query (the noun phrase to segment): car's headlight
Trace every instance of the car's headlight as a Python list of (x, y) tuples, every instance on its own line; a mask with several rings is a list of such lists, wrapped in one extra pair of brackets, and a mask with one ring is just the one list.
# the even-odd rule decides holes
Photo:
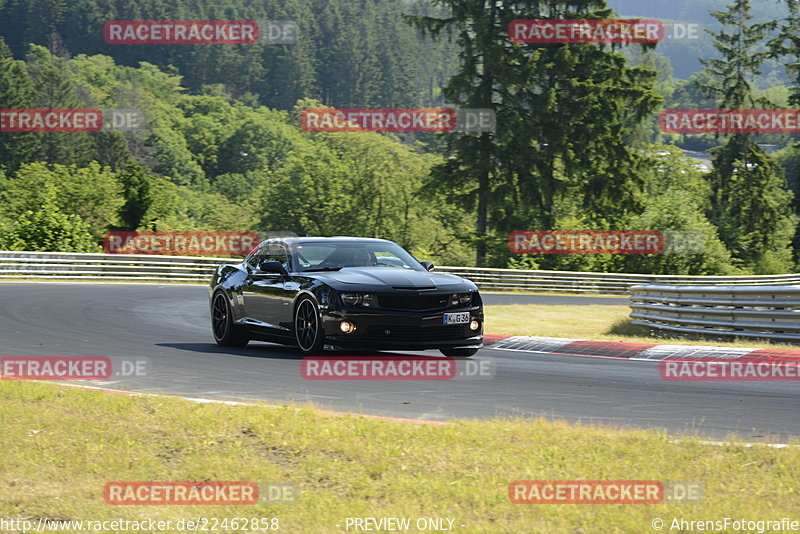
[(352, 293), (343, 293), (341, 296), (343, 303), (348, 306), (356, 306), (361, 302), (362, 298), (362, 294)]
[(375, 307), (375, 301), (374, 296), (370, 294), (352, 293), (342, 293), (341, 298), (344, 305), (348, 306), (352, 306)]
[(466, 305), (470, 303), (472, 299), (472, 293), (463, 293), (459, 294), (453, 294), (451, 300), (451, 305), (453, 306), (462, 305)]

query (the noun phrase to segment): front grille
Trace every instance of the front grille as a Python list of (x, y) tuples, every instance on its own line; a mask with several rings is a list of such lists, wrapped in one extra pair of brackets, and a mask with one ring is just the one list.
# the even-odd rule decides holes
[(387, 326), (373, 325), (366, 328), (365, 338), (377, 340), (402, 341), (406, 341), (412, 343), (416, 341), (439, 340), (455, 340), (467, 337), (464, 333), (464, 328), (459, 325), (455, 325), (423, 327)]
[(451, 294), (443, 294), (414, 295), (379, 295), (377, 296), (380, 307), (385, 309), (404, 310), (433, 310), (444, 309), (449, 305)]

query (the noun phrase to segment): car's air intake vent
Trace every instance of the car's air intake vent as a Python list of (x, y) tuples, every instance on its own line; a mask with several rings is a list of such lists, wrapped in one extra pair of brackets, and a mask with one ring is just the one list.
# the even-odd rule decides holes
[(407, 327), (371, 325), (366, 328), (365, 337), (372, 340), (399, 341), (399, 342), (418, 341), (453, 340), (462, 339), (467, 337), (463, 327), (457, 325), (426, 327), (422, 328), (414, 327)]
[(408, 310), (434, 310), (446, 308), (450, 302), (451, 294), (438, 294), (416, 295), (377, 295), (380, 307), (385, 309)]
[(436, 286), (426, 286), (422, 287), (418, 286), (393, 286), (392, 285), (393, 289), (408, 290), (422, 290), (420, 291), (428, 290), (432, 290), (436, 289)]

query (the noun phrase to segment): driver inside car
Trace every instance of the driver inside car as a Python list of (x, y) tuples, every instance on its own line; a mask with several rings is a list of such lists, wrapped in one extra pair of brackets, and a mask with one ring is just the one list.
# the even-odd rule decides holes
[(361, 267), (373, 265), (372, 257), (369, 251), (364, 248), (343, 248), (337, 250), (323, 262), (328, 265), (340, 265), (343, 267)]
[(345, 267), (355, 267), (370, 266), (373, 264), (371, 255), (369, 251), (363, 248), (356, 249), (351, 249), (351, 255), (348, 262), (345, 263)]

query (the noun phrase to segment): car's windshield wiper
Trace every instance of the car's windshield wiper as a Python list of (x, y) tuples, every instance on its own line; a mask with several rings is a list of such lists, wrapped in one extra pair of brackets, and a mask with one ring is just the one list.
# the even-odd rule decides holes
[(320, 268), (316, 268), (306, 269), (302, 272), (324, 271), (338, 271), (342, 269), (342, 267), (324, 267)]

